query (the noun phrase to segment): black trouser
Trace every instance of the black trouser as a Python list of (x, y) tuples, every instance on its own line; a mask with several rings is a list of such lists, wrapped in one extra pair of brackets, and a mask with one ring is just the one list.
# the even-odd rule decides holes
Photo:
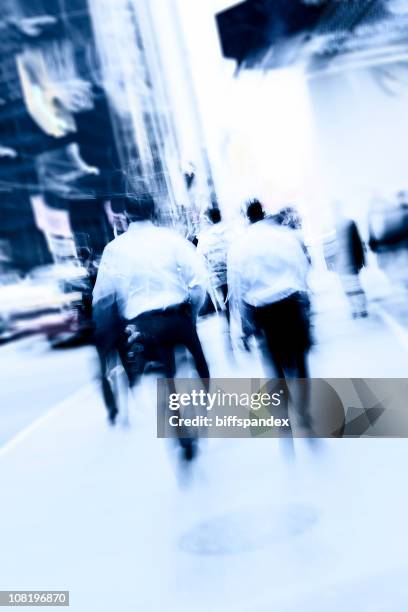
[(307, 353), (311, 345), (309, 318), (309, 302), (306, 294), (298, 292), (277, 302), (258, 307), (247, 306), (256, 329), (263, 335), (264, 341), (263, 349), (264, 357), (272, 364), (275, 376), (286, 381), (286, 385), (294, 406), (301, 418), (303, 426), (310, 426), (309, 403), (310, 392), (308, 383), (305, 379), (309, 376), (307, 364)]
[[(134, 385), (143, 373), (145, 365), (150, 361), (157, 361), (161, 364), (165, 378), (170, 379), (167, 384), (169, 394), (176, 391), (173, 379), (176, 373), (175, 350), (177, 346), (183, 346), (188, 350), (193, 358), (197, 372), (206, 390), (208, 390), (209, 378), (209, 370), (197, 332), (195, 320), (192, 314), (191, 307), (187, 302), (160, 310), (145, 312), (128, 322), (129, 326), (134, 328), (135, 340), (131, 342), (125, 360), (130, 387)], [(184, 427), (177, 427), (174, 432), (182, 448), (187, 449), (195, 445), (195, 434)], [(168, 406), (158, 406), (158, 410), (167, 410)], [(180, 416), (177, 410), (176, 415)]]
[[(165, 377), (170, 379), (174, 378), (176, 372), (175, 355), (175, 348), (180, 345), (187, 348), (193, 357), (198, 375), (203, 381), (205, 386), (208, 387), (209, 371), (198, 335), (190, 304), (185, 303), (158, 310), (146, 312), (127, 322), (121, 321), (113, 309), (109, 306), (100, 305), (95, 315), (98, 332), (96, 343), (100, 365), (100, 374), (103, 396), (109, 415), (114, 418), (118, 411), (115, 398), (108, 375), (108, 365), (109, 357), (112, 353), (117, 351), (127, 375), (130, 387), (134, 385), (140, 378), (149, 362), (159, 362)], [(128, 325), (132, 327), (137, 331), (136, 340), (129, 344), (125, 329)]]
[(171, 306), (163, 310), (156, 310), (145, 312), (128, 322), (128, 325), (134, 326), (139, 335), (127, 351), (126, 366), (130, 386), (134, 385), (138, 378), (143, 373), (146, 363), (150, 361), (156, 361), (160, 363), (166, 378), (174, 378), (176, 373), (175, 348), (181, 346), (187, 348), (193, 358), (198, 375), (202, 379), (209, 379), (209, 370), (198, 335), (195, 321), (192, 314), (191, 307), (187, 302), (179, 305)]

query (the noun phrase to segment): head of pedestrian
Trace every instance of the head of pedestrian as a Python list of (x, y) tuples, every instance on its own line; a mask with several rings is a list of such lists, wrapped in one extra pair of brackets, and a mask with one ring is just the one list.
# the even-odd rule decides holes
[(253, 224), (264, 219), (265, 217), (265, 212), (262, 203), (257, 199), (251, 199), (247, 204), (246, 214), (248, 219), (251, 224)]
[(401, 190), (397, 192), (397, 201), (400, 207), (404, 209), (408, 209), (408, 195), (407, 191), (403, 190)]
[(213, 207), (208, 209), (206, 214), (210, 222), (210, 223), (215, 224), (220, 223), (222, 218), (220, 210), (216, 207)]
[(155, 214), (155, 204), (152, 197), (148, 192), (133, 196), (127, 196), (125, 199), (125, 213), (129, 223), (147, 221), (153, 221)]
[(282, 225), (288, 227), (292, 229), (301, 229), (301, 220), (300, 216), (295, 207), (291, 205), (287, 205), (279, 210), (277, 217), (278, 222)]
[(77, 256), (80, 263), (85, 267), (91, 262), (93, 258), (93, 254), (91, 249), (90, 248), (85, 246), (82, 246), (77, 248)]
[(86, 264), (91, 258), (92, 260), (92, 252), (90, 248), (82, 246), (77, 248), (77, 254), (78, 258), (81, 263), (82, 264)]

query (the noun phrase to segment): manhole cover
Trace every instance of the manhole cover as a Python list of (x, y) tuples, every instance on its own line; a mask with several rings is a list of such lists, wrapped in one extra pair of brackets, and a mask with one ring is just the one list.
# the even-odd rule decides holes
[(241, 553), (268, 546), (282, 540), (299, 536), (311, 528), (317, 521), (318, 515), (316, 510), (312, 507), (304, 505), (293, 504), (288, 506), (257, 510), (247, 510), (220, 516), (201, 523), (182, 535), (180, 542), (181, 549), (186, 552), (204, 555), (217, 555)]

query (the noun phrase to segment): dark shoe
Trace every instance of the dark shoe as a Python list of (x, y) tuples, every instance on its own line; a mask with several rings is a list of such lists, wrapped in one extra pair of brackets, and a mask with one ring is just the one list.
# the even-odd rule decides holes
[(182, 452), (181, 456), (183, 461), (188, 462), (192, 462), (196, 457), (198, 453), (197, 439), (179, 439), (180, 443)]
[(115, 426), (118, 413), (118, 412), (119, 411), (115, 410), (108, 413), (108, 421), (111, 426)]

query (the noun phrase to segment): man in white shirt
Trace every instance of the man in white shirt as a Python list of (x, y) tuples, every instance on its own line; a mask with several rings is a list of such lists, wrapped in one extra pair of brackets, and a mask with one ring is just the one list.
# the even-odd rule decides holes
[[(209, 371), (196, 328), (196, 318), (205, 296), (205, 272), (203, 264), (193, 245), (174, 231), (168, 228), (155, 226), (152, 221), (154, 214), (154, 202), (149, 194), (126, 200), (126, 215), (129, 221), (129, 229), (105, 246), (93, 294), (93, 303), (97, 342), (105, 353), (118, 348), (128, 376), (130, 386), (134, 385), (143, 372), (144, 365), (152, 359), (161, 363), (166, 378), (175, 378), (175, 347), (180, 345), (186, 347), (193, 357), (198, 374), (203, 379), (209, 379)], [(130, 350), (123, 338), (125, 329), (131, 335)]]
[(206, 264), (210, 288), (210, 296), (217, 311), (221, 307), (225, 311), (228, 323), (229, 321), (229, 310), (227, 276), (227, 257), (230, 241), (229, 230), (226, 224), (222, 222), (221, 213), (218, 208), (211, 208), (206, 212), (211, 225), (202, 232), (198, 239), (197, 251), (203, 258)]
[[(244, 336), (254, 332), (263, 338), (262, 350), (271, 370), (271, 376), (279, 378), (308, 378), (307, 353), (311, 345), (308, 308), (307, 279), (309, 264), (299, 240), (291, 230), (281, 226), (272, 218), (266, 218), (261, 203), (255, 199), (249, 204), (247, 212), (250, 225), (239, 241), (233, 244), (228, 254), (228, 283), (232, 301), (236, 306), (241, 317)], [(305, 405), (301, 415), (304, 422), (308, 421)]]

